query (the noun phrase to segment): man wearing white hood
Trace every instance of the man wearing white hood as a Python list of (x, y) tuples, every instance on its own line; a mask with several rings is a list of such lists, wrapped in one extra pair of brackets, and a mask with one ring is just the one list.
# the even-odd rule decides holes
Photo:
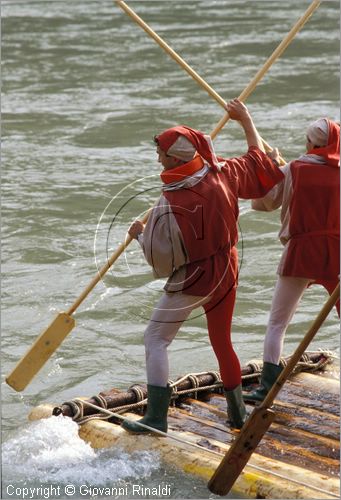
[[(140, 422), (163, 431), (167, 431), (167, 412), (172, 390), (168, 385), (169, 374), (167, 348), (193, 309), (203, 306), (205, 312), (210, 341), (217, 358), (227, 400), (229, 421), (234, 428), (241, 428), (246, 418), (245, 406), (242, 397), (240, 364), (231, 342), (231, 325), (238, 278), (238, 258), (236, 246), (238, 239), (238, 198), (248, 199), (262, 197), (277, 183), (283, 179), (282, 172), (265, 153), (261, 140), (245, 105), (236, 99), (226, 105), (231, 119), (239, 120), (244, 130), (248, 145), (248, 152), (240, 157), (231, 159), (217, 158), (210, 137), (201, 132), (185, 126), (177, 126), (163, 132), (155, 138), (159, 160), (163, 168), (160, 175), (163, 183), (161, 196), (153, 209), (145, 226), (137, 220), (128, 231), (140, 243), (146, 259), (153, 269), (156, 278), (168, 277), (164, 292), (154, 310), (144, 335), (146, 355), (148, 400), (147, 412)], [(147, 432), (139, 423), (125, 421), (122, 427), (133, 432)]]
[[(331, 294), (339, 281), (340, 236), (340, 125), (324, 117), (314, 122), (308, 127), (306, 137), (306, 153), (296, 160), (285, 165), (282, 170), (285, 176), (284, 180), (278, 184), (263, 198), (252, 201), (252, 208), (261, 211), (272, 211), (282, 206), (281, 213), (282, 226), (279, 233), (279, 238), (285, 247), (278, 267), (278, 277), (273, 296), (271, 310), (265, 337), (263, 357), (264, 361), (260, 386), (252, 392), (244, 395), (246, 401), (262, 401), (283, 369), (279, 364), (286, 330), (306, 288), (313, 284), (321, 284)], [(278, 149), (269, 155), (278, 161)], [(340, 302), (336, 306), (340, 316)]]

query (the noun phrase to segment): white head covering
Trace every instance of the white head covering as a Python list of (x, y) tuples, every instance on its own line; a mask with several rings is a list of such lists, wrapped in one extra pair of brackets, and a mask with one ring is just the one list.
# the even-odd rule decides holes
[[(191, 160), (196, 152), (207, 162), (214, 172), (219, 172), (221, 168), (215, 153), (212, 141), (210, 136), (206, 135), (199, 131), (183, 125), (181, 125), (166, 130), (155, 137), (156, 142), (164, 152), (173, 156), (180, 158), (185, 158), (183, 161), (187, 162)], [(177, 143), (179, 136), (184, 136), (191, 144), (193, 148), (188, 145), (186, 141)], [(176, 144), (174, 149), (172, 148), (176, 142)]]
[(322, 118), (310, 124), (307, 130), (307, 137), (311, 143), (315, 146), (322, 147), (328, 145), (328, 139), (329, 131), (328, 122), (326, 118)]
[(167, 155), (173, 156), (184, 161), (188, 162), (192, 160), (196, 151), (195, 147), (192, 144), (184, 135), (180, 135), (167, 151)]

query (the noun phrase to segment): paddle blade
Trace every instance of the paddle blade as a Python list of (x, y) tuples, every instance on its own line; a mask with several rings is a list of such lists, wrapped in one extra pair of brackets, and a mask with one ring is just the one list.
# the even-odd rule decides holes
[(264, 409), (260, 407), (254, 409), (248, 420), (243, 427), (240, 433), (227, 452), (208, 483), (209, 490), (215, 494), (223, 496), (228, 493), (244, 468), (253, 452), (275, 418), (275, 413), (267, 408)]
[(60, 313), (49, 326), (36, 340), (32, 346), (18, 363), (14, 369), (6, 378), (6, 383), (17, 391), (21, 391), (27, 386), (34, 376), (42, 367), (59, 346), (75, 325), (75, 321), (73, 317), (65, 313)]

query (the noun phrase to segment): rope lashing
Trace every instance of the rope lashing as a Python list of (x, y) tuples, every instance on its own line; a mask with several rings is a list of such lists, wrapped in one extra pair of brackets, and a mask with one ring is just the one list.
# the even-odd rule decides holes
[[(193, 388), (197, 388), (199, 387), (199, 383), (198, 378), (194, 375), (190, 375), (192, 374), (188, 375), (188, 378), (191, 382), (193, 386)], [(195, 391), (194, 394), (194, 399), (197, 399), (198, 397), (198, 391)]]
[[(147, 398), (145, 397), (143, 389), (139, 386), (139, 385), (135, 384), (128, 388), (130, 389), (127, 390), (134, 392), (134, 393), (136, 397), (136, 403), (133, 404), (135, 408), (140, 408), (140, 413), (143, 414), (142, 410), (143, 406), (147, 403)], [(121, 407), (117, 410), (122, 410), (123, 407)], [(130, 407), (133, 405), (127, 405), (126, 406)]]
[(99, 394), (100, 395), (93, 396), (92, 399), (96, 400), (98, 402), (98, 406), (102, 407), (103, 408), (107, 409), (107, 402), (104, 397)]
[(259, 376), (261, 372), (262, 368), (262, 363), (261, 363), (253, 361), (251, 362), (249, 362), (247, 366), (248, 366), (251, 372), (252, 373), (247, 374), (242, 376), (242, 381), (246, 380), (253, 379), (256, 377), (254, 376)]
[[(175, 381), (169, 379), (168, 384), (172, 389), (171, 404), (174, 406), (179, 399), (190, 395), (197, 400), (200, 393), (207, 392), (222, 393), (223, 389), (223, 385), (219, 371), (210, 371), (208, 372), (192, 373), (184, 375)], [(326, 365), (332, 362), (334, 356), (329, 350), (319, 350), (319, 355), (317, 361), (310, 358), (317, 354), (313, 352), (305, 352), (295, 367), (295, 373), (302, 371), (308, 371), (313, 372), (319, 370), (323, 370)], [(110, 405), (114, 408), (116, 413), (123, 413), (129, 411), (137, 411), (143, 415), (143, 408), (147, 405), (146, 388), (134, 383), (127, 391), (133, 393), (134, 397), (130, 399), (131, 403), (122, 404), (122, 400), (118, 406)], [(75, 399), (62, 404), (71, 410), (67, 413), (76, 423), (81, 424), (95, 418), (107, 419), (111, 417), (105, 415), (96, 413), (87, 415), (84, 414), (84, 406), (85, 402), (80, 399)], [(263, 362), (253, 361), (247, 365), (247, 373), (242, 375), (242, 380), (246, 381), (257, 378), (261, 373)], [(99, 406), (107, 410), (108, 406), (106, 399), (101, 395), (90, 398)], [(211, 375), (211, 383), (200, 386), (198, 378), (202, 376), (206, 377)], [(53, 414), (56, 415), (63, 413), (62, 408), (58, 407), (53, 410)], [(286, 358), (281, 358), (280, 363), (283, 368), (287, 363)], [(179, 389), (179, 386), (186, 381), (187, 389)]]

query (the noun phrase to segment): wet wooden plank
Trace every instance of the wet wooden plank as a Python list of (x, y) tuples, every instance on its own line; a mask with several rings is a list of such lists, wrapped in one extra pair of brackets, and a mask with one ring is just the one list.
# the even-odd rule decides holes
[[(331, 415), (333, 429), (328, 428), (329, 423), (324, 414), (324, 425), (316, 421), (316, 417), (323, 418), (319, 413), (308, 411), (304, 417), (296, 417), (282, 413), (276, 414), (276, 419), (263, 439), (257, 449), (259, 454), (287, 463), (296, 463), (310, 471), (324, 473), (337, 477), (339, 472), (339, 447), (338, 431), (336, 427), (335, 417)], [(214, 439), (223, 443), (231, 443), (235, 435), (225, 422), (227, 417), (226, 412), (226, 402), (224, 397), (217, 395), (211, 399), (220, 404), (215, 405), (195, 400), (187, 400), (188, 405), (183, 405), (183, 409), (171, 409), (169, 418), (171, 427), (179, 430), (184, 429), (197, 434), (206, 439)], [(304, 408), (295, 409), (304, 413)]]

